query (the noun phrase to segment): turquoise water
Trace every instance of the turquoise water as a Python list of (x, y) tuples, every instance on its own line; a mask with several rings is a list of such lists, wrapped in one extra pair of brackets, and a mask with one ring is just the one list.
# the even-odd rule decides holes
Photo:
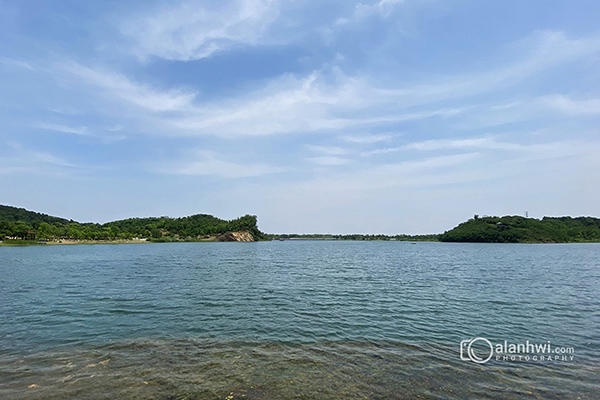
[[(600, 398), (600, 244), (530, 245), (306, 241), (248, 243), (208, 243), (0, 247), (0, 398), (30, 399), (67, 398), (214, 399), (250, 399), (557, 398)], [(538, 360), (491, 359), (483, 365), (460, 357), (461, 341), (481, 336), (493, 343), (548, 343), (573, 350), (566, 359)]]

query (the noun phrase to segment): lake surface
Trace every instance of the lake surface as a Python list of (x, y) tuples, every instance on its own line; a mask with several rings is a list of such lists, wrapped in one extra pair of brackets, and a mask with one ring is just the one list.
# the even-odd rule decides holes
[[(0, 398), (13, 399), (395, 399), (531, 398), (536, 399), (600, 399), (600, 244), (528, 245), (379, 242), (286, 241), (250, 243), (200, 243), (0, 247)], [(502, 344), (532, 344), (528, 354), (498, 353), (495, 346)], [(554, 353), (532, 352), (533, 344), (548, 344)]]

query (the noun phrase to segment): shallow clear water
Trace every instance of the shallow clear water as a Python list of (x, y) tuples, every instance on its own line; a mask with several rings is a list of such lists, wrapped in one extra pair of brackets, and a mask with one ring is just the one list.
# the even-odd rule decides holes
[[(600, 398), (600, 244), (526, 245), (375, 242), (287, 241), (283, 242), (10, 247), (0, 248), (0, 398), (30, 399), (65, 398), (215, 399), (492, 398)], [(492, 359), (484, 365), (461, 359), (460, 341), (484, 336), (493, 343), (529, 341), (573, 348), (572, 358), (547, 361)]]

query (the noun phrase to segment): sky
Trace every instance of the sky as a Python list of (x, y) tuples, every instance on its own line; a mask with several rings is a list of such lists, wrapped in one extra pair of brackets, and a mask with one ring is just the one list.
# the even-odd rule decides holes
[(229, 220), (246, 214), (258, 215), (259, 229), (271, 233), (358, 233), (415, 234), (440, 233), (476, 215), (600, 216), (600, 1), (513, 0), (288, 0), (160, 1), (0, 0), (0, 203), (85, 222), (104, 222), (131, 217), (166, 216), (177, 217), (205, 213)]

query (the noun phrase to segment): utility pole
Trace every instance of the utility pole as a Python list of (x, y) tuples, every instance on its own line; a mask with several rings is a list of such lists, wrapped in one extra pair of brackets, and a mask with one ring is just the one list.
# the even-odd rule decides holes
[(525, 212), (525, 217), (528, 218), (528, 211)]

